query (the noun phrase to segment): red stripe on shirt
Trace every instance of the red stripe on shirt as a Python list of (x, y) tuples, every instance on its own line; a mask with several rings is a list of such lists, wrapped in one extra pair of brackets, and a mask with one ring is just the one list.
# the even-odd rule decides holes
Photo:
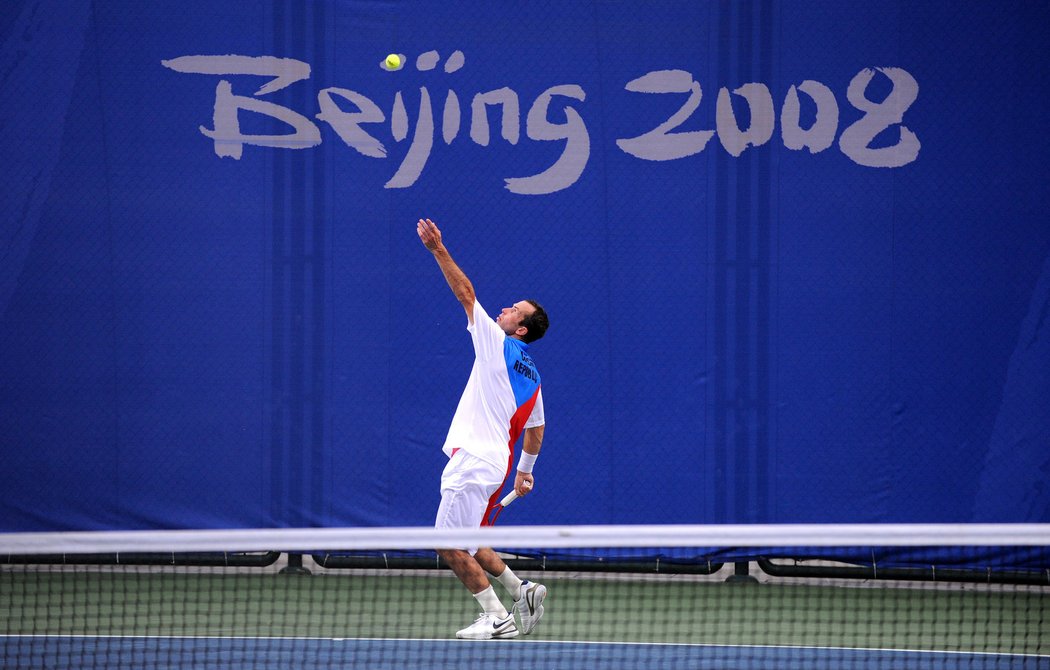
[(499, 504), (500, 494), (513, 470), (514, 445), (523, 432), (526, 423), (535, 405), (541, 388), (537, 385), (537, 388), (529, 399), (517, 409), (510, 421), (510, 438), (508, 444), (508, 461), (506, 473), (503, 481), (490, 498), (482, 522), (481, 527), (494, 525), (495, 518), (490, 519), (490, 514)]

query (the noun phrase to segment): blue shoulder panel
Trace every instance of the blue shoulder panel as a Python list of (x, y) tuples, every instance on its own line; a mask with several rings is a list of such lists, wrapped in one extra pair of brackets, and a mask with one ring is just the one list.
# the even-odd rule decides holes
[(520, 407), (532, 397), (540, 383), (540, 376), (534, 362), (528, 354), (528, 344), (512, 338), (506, 338), (504, 345), (504, 351), (506, 364), (511, 387), (514, 393), (516, 405)]

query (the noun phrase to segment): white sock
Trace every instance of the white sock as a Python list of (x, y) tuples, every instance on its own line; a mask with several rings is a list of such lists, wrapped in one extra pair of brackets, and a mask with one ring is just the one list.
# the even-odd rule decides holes
[(478, 601), (483, 611), (487, 614), (493, 614), (502, 619), (506, 617), (508, 613), (497, 596), (491, 585), (481, 592), (474, 594), (475, 599)]
[(519, 595), (519, 591), (523, 581), (516, 576), (508, 566), (501, 575), (497, 576), (497, 579), (501, 584), (516, 600)]

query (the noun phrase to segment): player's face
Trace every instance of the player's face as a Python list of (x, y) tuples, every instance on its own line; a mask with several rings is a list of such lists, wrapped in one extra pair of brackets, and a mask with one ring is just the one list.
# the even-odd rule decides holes
[(517, 330), (521, 327), (521, 322), (530, 315), (535, 312), (535, 308), (529, 303), (525, 301), (520, 301), (509, 307), (504, 307), (496, 318), (496, 322), (508, 336), (516, 334)]

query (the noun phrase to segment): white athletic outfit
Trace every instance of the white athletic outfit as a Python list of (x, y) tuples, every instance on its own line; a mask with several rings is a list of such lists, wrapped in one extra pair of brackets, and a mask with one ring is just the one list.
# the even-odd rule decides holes
[(441, 487), (442, 499), (435, 523), (436, 527), (476, 527), (482, 524), (490, 507), (496, 504), (496, 497), (513, 468), (514, 446), (524, 429), (544, 425), (544, 416), (539, 372), (528, 353), (528, 344), (507, 336), (476, 300), (473, 306), (473, 325), (467, 323), (475, 351), (475, 361), (448, 432), (443, 450), (450, 459), (442, 475)]

